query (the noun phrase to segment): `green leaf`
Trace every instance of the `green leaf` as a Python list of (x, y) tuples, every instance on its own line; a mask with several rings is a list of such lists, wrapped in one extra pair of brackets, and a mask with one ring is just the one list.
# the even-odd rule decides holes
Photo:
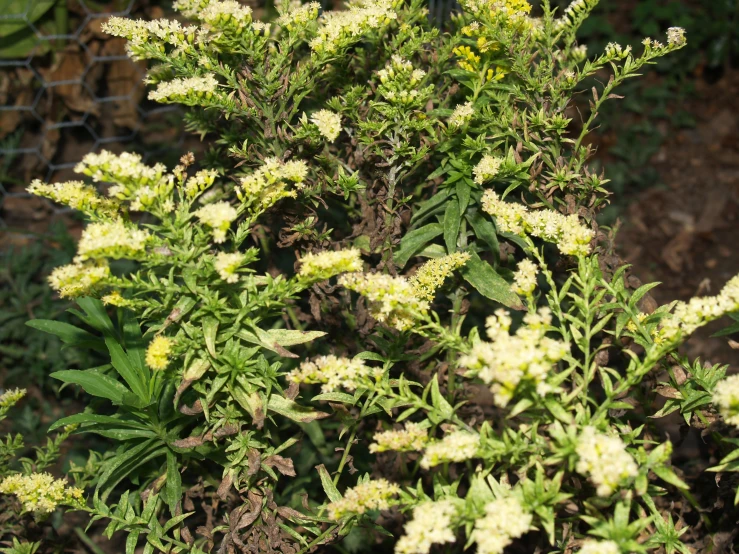
[(202, 327), (207, 350), (213, 358), (217, 358), (216, 341), (219, 323), (217, 319), (213, 317), (205, 317), (202, 321)]
[(85, 313), (81, 315), (79, 312), (70, 310), (83, 320), (86, 323), (95, 329), (109, 335), (113, 335), (115, 332), (113, 324), (108, 315), (102, 302), (98, 299), (87, 297), (77, 299), (78, 305), (82, 308)]
[(323, 464), (316, 467), (318, 471), (324, 491), (331, 502), (335, 502), (341, 500), (343, 497), (334, 484), (327, 470)]
[(95, 370), (63, 370), (52, 373), (50, 376), (63, 382), (68, 383), (76, 384), (80, 386), (90, 395), (107, 399), (117, 404), (122, 404), (124, 400), (124, 396), (130, 392), (125, 386), (115, 379), (107, 375), (100, 373)]
[[(127, 426), (140, 429), (146, 429), (146, 426), (134, 421), (129, 421), (125, 419), (109, 416), (90, 413), (79, 413), (59, 419), (49, 427), (48, 431), (50, 432), (67, 425), (93, 423), (118, 425)], [(118, 381), (114, 381), (119, 385)]]
[(442, 190), (427, 200), (419, 204), (411, 219), (411, 224), (416, 225), (429, 216), (440, 206), (447, 200), (451, 192), (448, 188)]
[(470, 197), (471, 191), (470, 185), (464, 180), (457, 182), (456, 187), (456, 193), (459, 205), (459, 210), (460, 214), (464, 214), (469, 204)]
[(470, 252), (470, 258), (467, 262), (461, 269), (461, 273), (465, 280), (470, 284), (485, 297), (498, 302), (512, 309), (519, 310), (525, 309), (519, 298), (512, 290), (510, 286), (495, 270), (490, 264), (480, 259), (476, 252)]
[(266, 332), (270, 336), (271, 340), (281, 346), (292, 346), (309, 342), (326, 335), (326, 332), (318, 331), (306, 331), (279, 329), (273, 329)]
[(356, 401), (354, 396), (345, 393), (337, 392), (325, 392), (327, 393), (322, 393), (315, 396), (311, 399), (312, 402), (317, 401), (329, 401), (345, 403), (352, 405), (354, 405)]
[(436, 223), (432, 223), (410, 232), (405, 235), (401, 240), (400, 247), (394, 254), (394, 261), (399, 268), (403, 268), (414, 254), (423, 248), (427, 243), (440, 235), (444, 232), (444, 227), (440, 224)]
[(166, 483), (164, 491), (164, 499), (167, 503), (170, 509), (171, 514), (174, 516), (182, 494), (182, 482), (179, 465), (177, 462), (177, 456), (171, 451), (167, 451), (167, 458)]
[(132, 391), (145, 403), (148, 401), (148, 389), (143, 379), (144, 376), (139, 373), (119, 343), (113, 337), (106, 337), (105, 342), (111, 357), (111, 363), (118, 373), (124, 380)]
[(449, 254), (456, 252), (457, 248), (457, 242), (461, 221), (461, 216), (460, 207), (458, 202), (449, 202), (445, 211), (444, 218), (444, 239), (447, 250)]
[(272, 394), (269, 398), (267, 407), (270, 411), (275, 412), (294, 421), (308, 423), (314, 420), (328, 417), (330, 414), (323, 412), (316, 411), (311, 408), (302, 406), (292, 401), (277, 394)]
[(40, 331), (57, 336), (65, 345), (81, 348), (87, 348), (94, 349), (105, 352), (105, 345), (101, 339), (84, 330), (67, 323), (50, 320), (40, 319), (35, 319), (26, 322), (26, 325)]
[(495, 229), (495, 228), (491, 221), (483, 216), (477, 209), (471, 213), (466, 214), (466, 218), (474, 231), (477, 238), (486, 243), (490, 250), (494, 255), (497, 260), (499, 256), (499, 243)]

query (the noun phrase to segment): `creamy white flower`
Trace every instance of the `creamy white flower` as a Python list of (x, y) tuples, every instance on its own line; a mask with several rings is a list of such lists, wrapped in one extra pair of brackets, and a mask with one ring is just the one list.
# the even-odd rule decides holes
[(243, 254), (238, 252), (234, 253), (228, 253), (222, 252), (217, 254), (214, 262), (214, 266), (221, 279), (229, 283), (236, 283), (239, 278), (236, 272), (241, 265), (244, 259)]
[(298, 275), (305, 280), (314, 281), (321, 281), (343, 273), (357, 272), (362, 270), (362, 263), (359, 249), (350, 249), (335, 251), (325, 251), (317, 253), (311, 253), (304, 255), (300, 261), (301, 265)]
[(739, 426), (739, 374), (735, 374), (724, 379), (718, 382), (713, 392), (713, 401), (726, 422), (727, 423), (735, 426)]
[(375, 434), (373, 438), (374, 442), (371, 444), (369, 449), (371, 453), (390, 451), (418, 451), (424, 448), (428, 440), (428, 435), (427, 430), (416, 423), (408, 422), (403, 429), (385, 431)]
[(475, 433), (462, 430), (456, 430), (447, 434), (440, 440), (428, 443), (420, 463), (422, 468), (427, 469), (443, 463), (456, 462), (461, 462), (476, 456), (480, 446), (480, 437)]
[(533, 517), (524, 510), (517, 498), (510, 496), (496, 500), (485, 505), (485, 516), (475, 522), (474, 528), (471, 537), (478, 545), (478, 554), (502, 554), (506, 546), (511, 543), (512, 539), (522, 537), (531, 527)]
[(600, 433), (594, 428), (589, 426), (584, 428), (578, 440), (576, 451), (579, 458), (576, 467), (577, 472), (588, 477), (596, 486), (598, 496), (609, 496), (621, 484), (637, 475), (638, 467), (632, 456), (627, 452), (625, 444), (617, 437)]
[(449, 123), (451, 127), (460, 127), (469, 121), (474, 114), (473, 102), (457, 105), (449, 119)]
[(341, 117), (340, 115), (329, 110), (324, 109), (316, 112), (311, 116), (310, 121), (316, 125), (321, 135), (325, 137), (330, 142), (334, 142), (338, 137), (341, 131)]
[(112, 221), (98, 222), (88, 225), (83, 231), (78, 246), (78, 256), (74, 259), (80, 262), (90, 259), (111, 258), (118, 259), (122, 258), (137, 259), (145, 252), (145, 248), (151, 237), (148, 231), (125, 223), (120, 218)]
[(331, 392), (341, 388), (352, 391), (366, 383), (368, 379), (381, 377), (383, 372), (381, 368), (374, 368), (367, 366), (363, 360), (328, 355), (318, 357), (311, 361), (303, 361), (299, 368), (291, 371), (287, 376), (288, 382), (322, 384), (322, 392)]
[(422, 300), (433, 301), (436, 291), (453, 272), (455, 270), (461, 267), (470, 259), (470, 255), (465, 252), (458, 252), (452, 254), (431, 260), (423, 264), (410, 279), (409, 281), (414, 290), (416, 296)]
[(582, 547), (578, 550), (578, 554), (620, 554), (621, 551), (616, 542), (609, 540), (598, 541), (593, 539), (584, 540)]
[(162, 82), (158, 84), (156, 89), (149, 92), (148, 99), (161, 102), (184, 102), (188, 100), (194, 101), (201, 98), (210, 98), (217, 91), (218, 83), (213, 74), (208, 74), (202, 77), (177, 78), (170, 81)]
[(400, 538), (395, 547), (395, 554), (427, 554), (433, 545), (438, 544), (453, 543), (457, 539), (452, 528), (457, 511), (452, 501), (448, 500), (440, 500), (433, 502), (425, 502), (414, 508), (412, 520), (406, 523), (404, 527), (405, 535)]
[(52, 288), (58, 292), (62, 298), (73, 298), (86, 295), (90, 293), (100, 284), (104, 282), (110, 275), (110, 270), (106, 260), (101, 260), (94, 263), (75, 263), (59, 267), (54, 270), (49, 277), (48, 280)]
[(502, 163), (502, 159), (489, 155), (485, 155), (473, 170), (474, 180), (476, 183), (481, 184), (493, 178), (497, 174)]
[(400, 491), (399, 486), (384, 479), (378, 479), (362, 483), (353, 488), (347, 490), (341, 500), (330, 503), (327, 507), (329, 517), (334, 520), (338, 520), (348, 515), (358, 514), (362, 514), (369, 510), (384, 510), (389, 508), (392, 500)]
[(537, 281), (536, 281), (538, 269), (538, 266), (533, 262), (528, 259), (523, 259), (518, 265), (513, 277), (513, 290), (518, 294), (526, 296), (530, 296), (536, 287)]
[(206, 205), (193, 213), (204, 224), (212, 228), (213, 234), (213, 239), (215, 243), (223, 243), (226, 237), (226, 233), (230, 227), (231, 223), (237, 218), (238, 214), (236, 209), (227, 202), (221, 201)]

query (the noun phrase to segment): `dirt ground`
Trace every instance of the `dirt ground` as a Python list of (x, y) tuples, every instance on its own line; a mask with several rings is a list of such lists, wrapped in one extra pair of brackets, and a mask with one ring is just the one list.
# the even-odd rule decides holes
[[(651, 162), (660, 175), (663, 185), (643, 191), (629, 201), (618, 241), (622, 256), (634, 266), (635, 273), (644, 282), (660, 281), (662, 285), (651, 292), (660, 305), (677, 299), (684, 300), (697, 295), (716, 294), (727, 280), (739, 273), (739, 70), (733, 70), (711, 85), (700, 78), (696, 83), (697, 94), (682, 109), (690, 112), (698, 122), (694, 128), (678, 131), (670, 130), (663, 145)], [(739, 370), (739, 350), (732, 349), (728, 338), (710, 338), (711, 334), (727, 326), (726, 320), (710, 326), (692, 338), (686, 346), (686, 354), (714, 363), (730, 364), (734, 370)]]

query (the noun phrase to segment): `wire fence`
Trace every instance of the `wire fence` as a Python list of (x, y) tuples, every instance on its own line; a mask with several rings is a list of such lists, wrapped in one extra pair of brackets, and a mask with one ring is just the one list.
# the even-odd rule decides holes
[[(24, 189), (35, 178), (52, 182), (75, 178), (73, 168), (85, 154), (105, 148), (113, 151), (134, 150), (146, 157), (162, 157), (163, 148), (174, 156), (181, 149), (184, 138), (180, 108), (152, 103), (146, 99), (144, 82), (146, 64), (132, 62), (125, 54), (125, 40), (107, 36), (101, 29), (102, 22), (113, 15), (150, 19), (163, 16), (171, 1), (158, 6), (135, 0), (0, 0), (0, 230), (21, 235), (43, 233), (50, 220), (67, 211), (46, 200), (30, 196)], [(429, 16), (435, 22), (445, 21), (457, 0), (429, 0)], [(327, 8), (334, 2), (323, 0)]]

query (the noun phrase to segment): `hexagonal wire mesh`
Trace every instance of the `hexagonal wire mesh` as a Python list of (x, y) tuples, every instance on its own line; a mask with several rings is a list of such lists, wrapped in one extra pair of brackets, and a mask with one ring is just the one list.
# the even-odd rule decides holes
[[(161, 17), (171, 2), (165, 1), (163, 7), (131, 0), (0, 0), (0, 231), (43, 232), (46, 226), (44, 221), (66, 212), (49, 201), (30, 197), (24, 189), (33, 178), (55, 181), (74, 178), (73, 168), (85, 154), (105, 148), (115, 151), (126, 149), (138, 151), (146, 158), (161, 157), (163, 147), (173, 155), (180, 150), (184, 137), (178, 108), (151, 103), (146, 100), (143, 82), (146, 66), (142, 63), (134, 63), (125, 55), (125, 40), (110, 37), (101, 31), (101, 23), (112, 15), (149, 18)], [(430, 17), (435, 21), (443, 21), (456, 4), (456, 0), (429, 0)], [(322, 0), (326, 7), (335, 2)]]

